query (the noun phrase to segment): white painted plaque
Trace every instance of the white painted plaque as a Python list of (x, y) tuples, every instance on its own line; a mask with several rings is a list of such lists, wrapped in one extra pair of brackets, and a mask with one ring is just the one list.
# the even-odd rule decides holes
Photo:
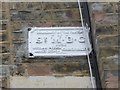
[[(89, 35), (88, 37), (89, 31), (89, 30), (83, 27), (46, 27), (42, 28), (36, 27), (32, 27), (31, 30), (28, 31), (28, 47), (29, 57), (38, 57), (42, 56), (46, 57), (57, 56), (81, 56), (86, 55), (91, 52), (91, 45), (89, 41)], [(85, 49), (88, 48), (88, 50)]]

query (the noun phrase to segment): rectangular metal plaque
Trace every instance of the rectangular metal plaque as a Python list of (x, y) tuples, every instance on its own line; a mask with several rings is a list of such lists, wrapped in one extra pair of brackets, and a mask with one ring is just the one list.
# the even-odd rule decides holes
[(90, 30), (88, 30), (83, 27), (51, 27), (47, 28), (47, 27), (42, 28), (36, 27), (31, 28), (28, 32), (28, 47), (29, 57), (37, 57), (42, 56), (46, 57), (51, 56), (79, 56), (86, 55), (91, 52), (91, 46), (89, 40), (89, 35), (88, 37), (89, 31)]

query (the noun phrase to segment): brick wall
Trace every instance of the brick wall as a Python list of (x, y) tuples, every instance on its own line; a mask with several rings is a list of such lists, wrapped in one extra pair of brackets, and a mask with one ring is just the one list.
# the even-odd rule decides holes
[[(79, 26), (81, 25), (80, 20), (78, 7), (77, 3), (30, 3), (26, 2), (28, 3), (2, 3), (2, 17), (1, 17), (3, 20), (1, 24), (2, 26), (2, 30), (0, 30), (0, 35), (5, 35), (7, 36), (5, 40), (1, 42), (0, 43), (2, 44), (0, 44), (4, 53), (1, 54), (3, 58), (1, 59), (3, 59), (2, 63), (5, 65), (15, 64), (15, 59), (16, 61), (14, 49), (17, 47), (14, 41), (16, 38), (19, 39), (18, 35), (14, 34), (13, 31), (19, 31), (21, 28), (29, 26), (45, 27), (54, 26)], [(117, 80), (118, 74), (117, 76), (118, 70), (118, 63), (116, 63), (118, 59), (118, 47), (119, 49), (118, 43), (118, 39), (120, 36), (118, 33), (118, 5), (115, 3), (91, 3), (91, 11), (92, 27), (94, 27), (94, 33), (96, 48), (98, 64), (99, 64), (99, 70), (101, 74), (101, 79), (103, 87), (117, 87)], [(44, 71), (42, 66), (45, 66), (48, 71), (47, 73), (49, 73), (49, 67), (53, 68), (52, 67), (57, 65), (63, 67), (62, 70), (66, 70), (66, 66), (72, 66), (80, 63), (84, 63), (83, 65), (86, 63), (86, 58), (79, 59), (79, 60), (76, 58), (72, 59), (68, 58), (68, 62), (71, 60), (75, 62), (69, 63), (63, 61), (63, 62), (59, 63), (54, 60), (51, 62), (44, 62), (44, 64), (42, 60), (38, 63), (32, 62), (27, 61), (26, 63), (22, 64), (17, 67), (17, 71), (11, 74), (12, 75), (28, 75), (29, 73), (32, 75), (41, 75), (40, 73), (36, 72), (36, 70), (40, 70)], [(87, 70), (86, 72), (87, 68), (81, 75), (88, 75), (88, 71)], [(85, 61), (85, 62), (80, 62), (78, 63), (78, 61), (82, 61), (80, 60)], [(87, 67), (87, 66), (80, 66), (83, 67)], [(50, 59), (45, 60), (50, 61)], [(34, 65), (29, 64), (34, 63)], [(31, 67), (35, 67), (33, 68), (31, 69)], [(40, 69), (36, 69), (36, 67), (38, 68)], [(114, 84), (112, 83), (114, 80)], [(109, 82), (111, 83), (109, 84), (107, 83)], [(74, 74), (73, 72), (71, 75)], [(80, 72), (79, 75), (80, 76)]]
[[(10, 72), (11, 74), (9, 75), (14, 76), (14, 75), (23, 76), (34, 76), (45, 75), (64, 76), (68, 75), (79, 76), (89, 76), (89, 71), (86, 57), (68, 58), (64, 58), (56, 59), (52, 58), (42, 59), (41, 58), (35, 59), (29, 59), (23, 58), (18, 59), (16, 53), (19, 49), (19, 48), (22, 43), (22, 42), (19, 41), (22, 40), (21, 33), (22, 32), (16, 33), (14, 32), (17, 31), (18, 31), (24, 27), (32, 26), (35, 27), (51, 27), (70, 26), (81, 26), (81, 22), (79, 13), (78, 4), (76, 3), (51, 3), (31, 2), (17, 3), (13, 2), (15, 3), (2, 3), (3, 8), (2, 11), (2, 19), (8, 21), (3, 21), (2, 26), (3, 26), (1, 31), (2, 31), (2, 36), (4, 35), (3, 32), (3, 31), (6, 32), (7, 37), (4, 41), (0, 42), (3, 43), (2, 46), (5, 49), (1, 49), (5, 51), (7, 50), (7, 52), (2, 53), (2, 64), (5, 65), (14, 65), (18, 67), (16, 68), (11, 67)], [(19, 65), (15, 63), (21, 59), (22, 59), (23, 62), (20, 62)], [(9, 76), (8, 78), (8, 83), (9, 81)], [(77, 66), (80, 65), (80, 67)], [(9, 88), (9, 83), (8, 86)]]
[[(102, 86), (105, 88), (117, 88), (118, 86), (118, 72), (119, 68), (118, 67), (120, 64), (118, 56), (118, 49), (119, 47), (118, 42), (118, 38), (120, 38), (120, 34), (118, 32), (119, 28), (118, 27), (118, 3), (110, 2), (106, 3), (91, 3), (90, 5), (91, 9), (92, 25), (94, 28), (94, 33), (96, 48), (98, 64), (100, 73), (101, 73), (101, 78)], [(115, 81), (114, 82), (114, 83), (111, 82)]]

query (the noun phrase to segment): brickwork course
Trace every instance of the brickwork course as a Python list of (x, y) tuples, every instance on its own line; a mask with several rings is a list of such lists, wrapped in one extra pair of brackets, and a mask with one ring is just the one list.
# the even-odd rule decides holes
[[(47, 2), (49, 3), (37, 2), (12, 2), (8, 3), (2, 2), (2, 8), (0, 13), (2, 13), (2, 16), (0, 16), (1, 24), (2, 28), (0, 31), (0, 37), (2, 37), (0, 44), (1, 53), (0, 54), (2, 58), (2, 64), (5, 65), (9, 65), (10, 75), (12, 76), (16, 75), (21, 76), (34, 76), (55, 75), (60, 75), (65, 76), (66, 74), (78, 76), (89, 76), (89, 72), (87, 63), (87, 59), (85, 57), (79, 58), (67, 58), (67, 60), (64, 60), (61, 62), (59, 61), (63, 59), (58, 60), (54, 59), (52, 60), (49, 58), (44, 60), (44, 59), (29, 60), (24, 58), (22, 63), (18, 65), (16, 65), (16, 52), (19, 48), (19, 47), (24, 41), (22, 37), (21, 36), (21, 32), (17, 33), (14, 32), (26, 27), (30, 26), (34, 27), (45, 27), (76, 26), (81, 26), (81, 21), (79, 13), (78, 4), (76, 3), (53, 3)], [(120, 36), (118, 32), (119, 28), (118, 27), (118, 14), (119, 12), (118, 7), (118, 3), (110, 2), (112, 3), (89, 3), (90, 8), (90, 12), (92, 24), (91, 24), (94, 31), (95, 47), (97, 54), (97, 60), (102, 83), (103, 88), (117, 88), (118, 86), (118, 72), (119, 68), (118, 51), (119, 46), (118, 44)], [(8, 86), (7, 87), (9, 87), (9, 77), (7, 77), (7, 81)], [(5, 84), (4, 82), (3, 84), (2, 88), (6, 87), (6, 82)], [(79, 64), (81, 64), (81, 68), (78, 67)], [(6, 78), (4, 78), (5, 83), (6, 79)], [(72, 62), (70, 64), (70, 61), (74, 61)], [(61, 69), (56, 69), (59, 68), (62, 67)], [(73, 69), (70, 68), (75, 68)]]

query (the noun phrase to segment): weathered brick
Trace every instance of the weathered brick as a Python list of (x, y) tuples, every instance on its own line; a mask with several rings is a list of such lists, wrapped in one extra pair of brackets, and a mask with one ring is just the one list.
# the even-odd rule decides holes
[(6, 12), (4, 11), (0, 12), (2, 13), (2, 17), (0, 19), (2, 20), (3, 18), (3, 20), (7, 19)]
[(105, 78), (104, 77), (105, 81), (105, 88), (117, 88), (115, 89), (119, 88), (119, 84), (120, 82), (118, 81), (119, 75), (119, 71), (117, 70), (105, 70), (105, 76), (104, 74)]
[(107, 47), (112, 46), (118, 46), (118, 36), (117, 35), (115, 36), (107, 36), (109, 37), (105, 36), (102, 36), (98, 38), (99, 46), (107, 46), (105, 47), (109, 46)]
[(112, 14), (100, 13), (99, 14), (98, 12), (94, 14), (94, 18), (97, 25), (104, 25), (102, 26), (109, 25), (117, 25), (118, 23), (118, 15), (113, 13)]
[(102, 60), (103, 64), (102, 62), (103, 65), (103, 68), (109, 70), (118, 70), (118, 56), (110, 56), (110, 57), (103, 59)]
[(104, 26), (97, 25), (96, 30), (96, 35), (111, 35), (109, 34), (114, 35), (118, 35), (118, 29), (117, 25)]
[(99, 50), (99, 60), (102, 58), (106, 58), (111, 56), (118, 55), (118, 50), (119, 52), (118, 47), (100, 47)]

